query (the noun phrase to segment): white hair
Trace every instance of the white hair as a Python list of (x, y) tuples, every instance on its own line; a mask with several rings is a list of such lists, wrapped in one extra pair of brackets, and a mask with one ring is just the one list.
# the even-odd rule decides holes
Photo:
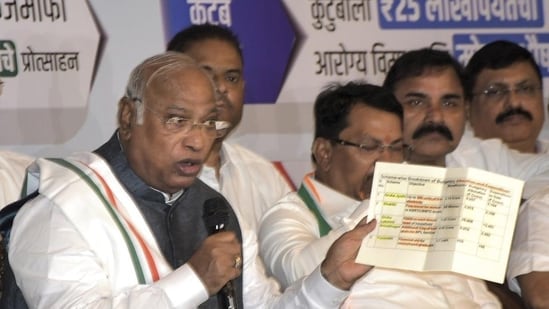
[(143, 124), (144, 103), (145, 105), (144, 96), (145, 92), (149, 85), (156, 79), (168, 76), (174, 72), (191, 68), (195, 68), (204, 72), (208, 77), (213, 88), (215, 89), (213, 81), (210, 74), (201, 67), (196, 61), (186, 54), (179, 52), (168, 51), (151, 57), (145, 60), (132, 70), (126, 88), (125, 97), (133, 101), (136, 108), (136, 124)]

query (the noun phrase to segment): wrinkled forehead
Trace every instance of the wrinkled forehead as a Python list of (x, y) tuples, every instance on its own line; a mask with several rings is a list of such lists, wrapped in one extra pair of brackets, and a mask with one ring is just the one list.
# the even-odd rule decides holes
[(216, 107), (215, 93), (213, 83), (207, 74), (201, 68), (187, 68), (182, 70), (169, 72), (165, 74), (158, 75), (150, 80), (145, 92), (145, 99), (148, 104), (160, 105), (160, 108), (167, 108), (171, 107), (185, 110), (190, 113), (199, 115), (211, 113)]
[(205, 89), (211, 88), (212, 94), (215, 87), (210, 73), (198, 66), (179, 65), (179, 66), (162, 67), (155, 70), (152, 70), (145, 84), (145, 93), (155, 93), (174, 94), (182, 92), (187, 92), (197, 87), (201, 87)]

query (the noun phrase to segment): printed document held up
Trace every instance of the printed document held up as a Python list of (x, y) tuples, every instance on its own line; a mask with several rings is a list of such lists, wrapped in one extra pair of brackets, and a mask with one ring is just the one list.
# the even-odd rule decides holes
[(368, 219), (377, 218), (377, 228), (364, 239), (356, 262), (382, 267), (418, 271), (450, 271), (500, 283), (504, 281), (508, 258), (524, 182), (520, 180), (473, 168), (446, 168), (418, 165), (377, 162), (376, 164), (368, 213)]

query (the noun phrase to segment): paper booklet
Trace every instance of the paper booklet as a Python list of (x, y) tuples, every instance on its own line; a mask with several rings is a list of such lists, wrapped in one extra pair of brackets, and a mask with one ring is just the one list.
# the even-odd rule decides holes
[(418, 271), (450, 271), (491, 281), (503, 283), (524, 182), (516, 179), (473, 168), (445, 168), (419, 165), (386, 163), (376, 163), (368, 214), (369, 221), (375, 217), (377, 221), (376, 229), (364, 239), (356, 260), (359, 263), (389, 268)]

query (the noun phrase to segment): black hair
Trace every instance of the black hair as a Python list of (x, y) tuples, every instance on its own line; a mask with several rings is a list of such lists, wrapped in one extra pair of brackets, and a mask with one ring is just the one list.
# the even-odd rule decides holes
[(466, 76), (463, 68), (461, 64), (446, 51), (429, 48), (421, 48), (423, 49), (412, 50), (405, 53), (398, 58), (391, 67), (384, 81), (383, 86), (394, 92), (396, 84), (404, 79), (421, 76), (431, 69), (437, 69), (452, 68), (455, 72), (463, 89), (465, 95), (467, 95), (466, 88)]
[(348, 127), (348, 117), (351, 110), (356, 104), (362, 104), (376, 108), (397, 115), (402, 121), (403, 117), (403, 111), (401, 106), (391, 92), (382, 87), (357, 81), (352, 81), (345, 84), (334, 83), (329, 85), (317, 96), (314, 106), (315, 128), (315, 138), (320, 137), (332, 140), (337, 139), (341, 131)]
[(242, 62), (243, 62), (243, 58), (242, 51), (238, 37), (230, 28), (223, 26), (208, 24), (203, 24), (199, 25), (192, 25), (178, 32), (169, 42), (167, 46), (167, 50), (170, 51), (186, 52), (195, 43), (210, 39), (216, 39), (224, 41), (233, 46), (238, 53)]
[(485, 45), (474, 54), (466, 65), (465, 70), (468, 78), (467, 83), (467, 88), (468, 95), (472, 96), (472, 92), (478, 76), (483, 69), (491, 69), (495, 70), (505, 68), (515, 63), (524, 61), (529, 63), (536, 73), (539, 81), (541, 82), (542, 76), (540, 68), (529, 50), (513, 42), (504, 40), (496, 40)]

